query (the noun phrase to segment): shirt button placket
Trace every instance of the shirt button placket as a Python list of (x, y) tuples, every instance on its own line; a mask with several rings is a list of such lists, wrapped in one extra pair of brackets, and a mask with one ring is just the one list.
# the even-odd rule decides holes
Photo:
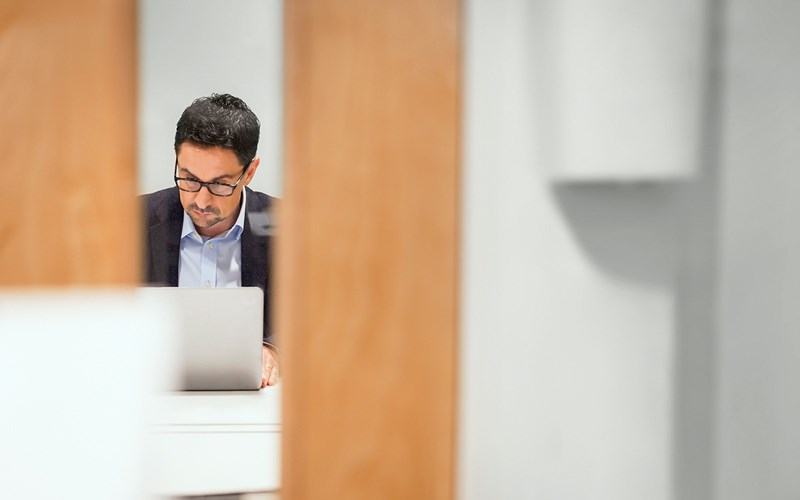
[(216, 265), (217, 255), (213, 243), (210, 241), (205, 244), (202, 252), (201, 267), (201, 284), (206, 288), (216, 287)]

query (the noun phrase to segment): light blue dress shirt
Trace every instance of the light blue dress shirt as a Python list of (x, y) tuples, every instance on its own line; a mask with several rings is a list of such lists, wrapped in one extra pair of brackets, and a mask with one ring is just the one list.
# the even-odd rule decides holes
[(237, 219), (233, 227), (226, 232), (213, 238), (207, 238), (199, 235), (189, 215), (184, 211), (183, 223), (180, 242), (179, 275), (178, 287), (212, 288), (241, 287), (241, 244), (240, 240), (243, 230), (246, 199), (246, 190), (242, 190), (242, 202)]

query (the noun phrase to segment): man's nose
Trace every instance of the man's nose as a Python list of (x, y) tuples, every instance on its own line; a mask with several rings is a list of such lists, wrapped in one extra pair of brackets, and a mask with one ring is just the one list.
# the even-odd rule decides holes
[(195, 202), (199, 208), (204, 209), (209, 205), (213, 197), (208, 188), (208, 186), (201, 186), (201, 190), (196, 193)]

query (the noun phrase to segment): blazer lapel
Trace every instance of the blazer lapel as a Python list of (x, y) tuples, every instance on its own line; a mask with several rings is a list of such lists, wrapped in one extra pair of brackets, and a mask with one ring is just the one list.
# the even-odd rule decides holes
[(267, 209), (260, 205), (255, 195), (250, 191), (248, 192), (244, 226), (241, 238), (242, 276), (242, 287), (256, 286), (266, 291), (268, 279), (269, 261), (269, 254), (268, 250), (269, 238), (265, 236), (260, 236), (253, 234), (250, 221), (250, 214)]
[(178, 286), (178, 268), (180, 245), (180, 231), (183, 224), (176, 224), (172, 221), (168, 221), (151, 227), (150, 231), (152, 259), (153, 266), (152, 269), (153, 274), (150, 281), (168, 286)]
[(248, 189), (244, 228), (241, 238), (242, 274), (242, 287), (256, 286), (264, 290), (263, 323), (263, 340), (268, 343), (273, 343), (271, 336), (270, 305), (270, 251), (271, 237), (254, 233), (250, 218), (252, 214), (269, 210), (269, 204), (263, 202), (250, 190)]
[(180, 235), (183, 223), (183, 211), (176, 187), (175, 192), (168, 202), (158, 209), (158, 223), (154, 224), (149, 228), (150, 256), (150, 268), (152, 273), (149, 277), (149, 282), (169, 286), (178, 286), (178, 271), (180, 247)]

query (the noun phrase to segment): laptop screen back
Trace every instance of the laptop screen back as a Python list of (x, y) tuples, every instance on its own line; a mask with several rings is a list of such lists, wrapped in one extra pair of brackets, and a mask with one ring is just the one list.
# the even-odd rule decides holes
[(255, 390), (261, 387), (261, 353), (263, 321), (263, 293), (258, 287), (232, 288), (187, 288), (165, 287), (161, 288), (141, 288), (140, 293), (165, 303), (176, 311), (178, 322), (178, 385), (177, 390)]

